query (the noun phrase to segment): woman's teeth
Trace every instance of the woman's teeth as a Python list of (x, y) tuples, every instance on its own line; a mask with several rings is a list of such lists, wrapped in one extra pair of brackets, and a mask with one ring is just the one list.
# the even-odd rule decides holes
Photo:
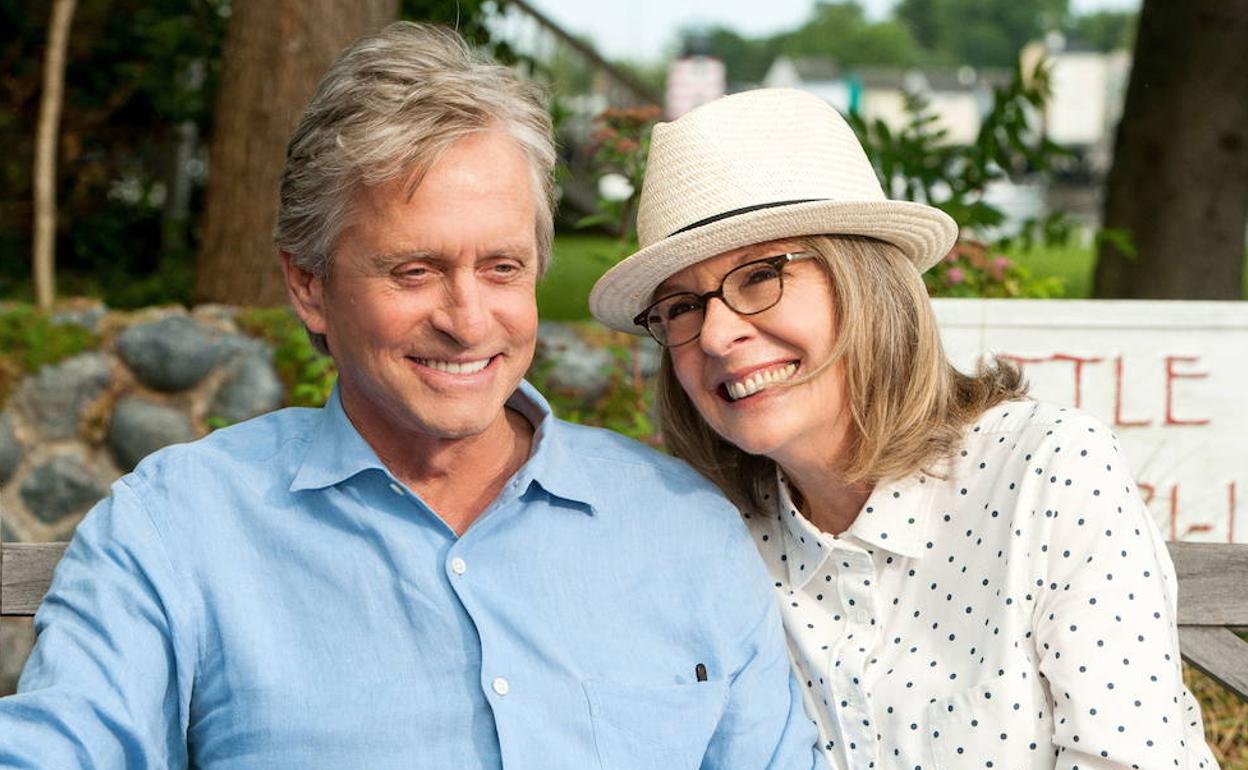
[(489, 363), (491, 359), (487, 358), (478, 361), (462, 362), (440, 361), (439, 360), (416, 358), (416, 362), (424, 366), (440, 371), (453, 374), (471, 374), (483, 370)]
[(732, 401), (738, 400), (754, 394), (776, 383), (790, 379), (796, 373), (797, 365), (793, 363), (789, 363), (780, 367), (756, 372), (743, 380), (726, 384), (726, 389)]

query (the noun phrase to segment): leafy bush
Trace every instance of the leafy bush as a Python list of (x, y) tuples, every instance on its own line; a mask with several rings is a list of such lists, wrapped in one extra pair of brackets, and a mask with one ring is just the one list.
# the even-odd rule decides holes
[(631, 188), (631, 194), (620, 200), (599, 196), (597, 213), (584, 218), (577, 223), (578, 227), (603, 227), (616, 234), (621, 241), (635, 241), (635, 211), (641, 190), (653, 126), (662, 115), (659, 107), (646, 106), (635, 108), (607, 108), (595, 118), (596, 128), (592, 136), (592, 157), (599, 175), (617, 174), (623, 177)]
[(38, 370), (42, 366), (55, 363), (98, 346), (99, 338), (90, 331), (77, 325), (56, 323), (47, 315), (26, 304), (13, 304), (0, 309), (0, 408), (23, 377)]
[(313, 347), (302, 324), (290, 309), (283, 308), (255, 308), (244, 310), (235, 320), (241, 330), (268, 343), (273, 349), (274, 366), (286, 387), (286, 405), (291, 406), (321, 406), (326, 402), (336, 381), (336, 369), (331, 358), (322, 354)]

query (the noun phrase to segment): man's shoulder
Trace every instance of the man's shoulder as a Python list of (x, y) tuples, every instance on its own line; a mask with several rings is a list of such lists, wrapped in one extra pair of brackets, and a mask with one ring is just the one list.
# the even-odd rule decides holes
[(689, 488), (707, 492), (718, 496), (719, 492), (712, 483), (683, 461), (636, 440), (607, 429), (573, 423), (556, 419), (556, 429), (560, 434), (560, 442), (566, 448), (568, 460), (578, 461), (585, 470), (592, 473), (619, 474), (664, 477), (683, 484)]
[(610, 517), (626, 521), (631, 525), (641, 523), (674, 533), (722, 531), (724, 535), (744, 534), (744, 526), (736, 509), (715, 485), (682, 460), (639, 442), (608, 430), (558, 421), (560, 452), (563, 462), (575, 465), (568, 471), (582, 474), (595, 491), (595, 502)]
[(295, 407), (277, 410), (215, 431), (195, 441), (168, 446), (147, 456), (138, 464), (129, 478), (140, 483), (157, 483), (163, 486), (180, 479), (188, 483), (214, 479), (226, 483), (241, 477), (251, 478), (257, 473), (280, 473), (287, 463), (282, 462), (283, 456), (302, 451), (308, 445), (319, 421), (320, 409)]

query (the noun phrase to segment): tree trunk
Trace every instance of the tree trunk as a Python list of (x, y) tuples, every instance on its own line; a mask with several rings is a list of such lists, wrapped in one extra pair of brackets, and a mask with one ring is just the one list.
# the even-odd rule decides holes
[(76, 0), (55, 0), (52, 8), (44, 67), (44, 77), (37, 131), (33, 178), (34, 196), (33, 275), (37, 306), (44, 311), (50, 309), (55, 299), (55, 249), (57, 210), (56, 197), (56, 159), (63, 94), (66, 48)]
[(1129, 247), (1112, 237), (1101, 240), (1094, 284), (1094, 296), (1120, 298), (1240, 299), (1242, 295), (1248, 189), (1248, 0), (1144, 0), (1139, 20), (1134, 59), (1124, 110), (1117, 134), (1114, 160), (1107, 182), (1103, 227), (1126, 236)]
[(234, 0), (222, 60), (221, 84), (215, 109), (201, 248), (196, 264), (195, 301), (253, 305), (278, 305), (286, 301), (272, 237), (287, 142), (318, 80), (343, 49), (360, 35), (376, 31), (397, 16), (398, 0)]

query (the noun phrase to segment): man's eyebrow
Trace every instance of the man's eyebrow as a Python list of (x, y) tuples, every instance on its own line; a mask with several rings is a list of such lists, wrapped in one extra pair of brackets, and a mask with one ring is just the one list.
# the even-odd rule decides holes
[(417, 260), (437, 262), (444, 259), (441, 255), (435, 252), (420, 250), (401, 250), (399, 251), (377, 253), (370, 256), (369, 262), (378, 272), (387, 272), (404, 263)]
[[(388, 272), (405, 263), (413, 261), (423, 261), (438, 265), (449, 263), (453, 259), (440, 252), (417, 249), (408, 249), (372, 254), (369, 259), (369, 263), (377, 272)], [(504, 245), (482, 254), (476, 261), (496, 259), (512, 259), (528, 264), (537, 260), (532, 247), (521, 245)]]

